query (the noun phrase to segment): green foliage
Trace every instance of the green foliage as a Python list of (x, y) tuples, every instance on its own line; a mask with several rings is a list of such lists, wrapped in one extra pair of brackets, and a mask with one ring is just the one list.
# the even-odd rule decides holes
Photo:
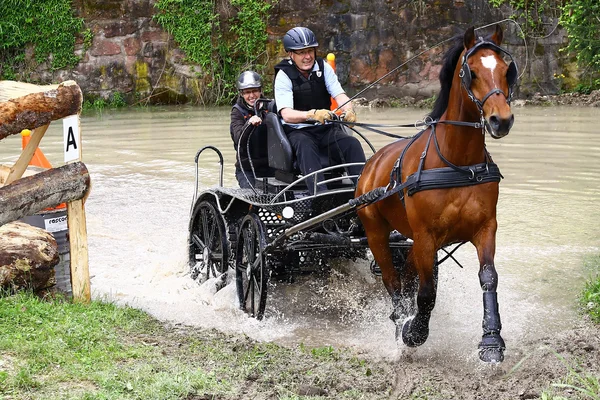
[[(202, 103), (228, 104), (236, 94), (235, 82), (239, 73), (250, 68), (262, 74), (267, 40), (266, 26), (271, 4), (263, 0), (232, 0), (225, 2), (218, 2), (214, 0), (158, 0), (155, 6), (159, 11), (155, 16), (156, 21), (168, 32), (172, 35), (190, 62), (199, 64), (202, 69), (205, 83), (208, 90), (205, 98), (201, 99)], [(219, 12), (219, 7), (230, 6), (228, 12)]]
[(16, 71), (22, 69), (26, 60), (25, 54), (30, 48), (33, 52), (34, 61), (38, 63), (49, 62), (50, 69), (55, 70), (75, 65), (79, 59), (74, 53), (75, 38), (83, 25), (83, 19), (74, 17), (71, 0), (2, 0), (0, 4), (0, 76), (5, 79), (16, 79)]
[(83, 38), (84, 48), (85, 51), (91, 47), (93, 42), (93, 39), (94, 35), (91, 29), (87, 28), (82, 34)]
[(565, 0), (489, 0), (490, 5), (496, 8), (506, 5), (510, 6), (514, 12), (509, 17), (520, 22), (526, 36), (537, 36), (546, 34), (553, 26), (552, 20), (557, 20), (561, 14), (561, 6)]
[(575, 92), (587, 95), (589, 95), (592, 91), (600, 89), (600, 79), (591, 79), (589, 83), (578, 83), (573, 90)]
[(499, 7), (503, 5), (508, 5), (515, 11), (511, 17), (521, 22), (526, 35), (534, 37), (542, 37), (548, 34), (555, 26), (554, 21), (558, 20), (561, 26), (567, 31), (569, 40), (567, 46), (563, 49), (575, 55), (579, 67), (582, 72), (581, 79), (585, 80), (572, 90), (582, 93), (588, 93), (600, 87), (600, 34), (600, 1), (594, 0), (488, 0), (493, 7)]
[(114, 109), (124, 107), (128, 105), (122, 93), (118, 92), (113, 92), (108, 99), (106, 99), (99, 97), (90, 97), (85, 99), (83, 103), (82, 110), (87, 111), (92, 110), (101, 111), (108, 108)]
[(582, 68), (587, 69), (587, 73), (592, 76), (597, 75), (600, 71), (600, 2), (597, 0), (570, 0), (563, 7), (560, 22), (568, 33), (569, 43), (565, 49), (576, 54), (578, 65)]

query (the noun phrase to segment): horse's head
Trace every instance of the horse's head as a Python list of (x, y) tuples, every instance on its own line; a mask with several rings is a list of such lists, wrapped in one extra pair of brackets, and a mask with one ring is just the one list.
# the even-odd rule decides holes
[[(507, 135), (513, 125), (514, 119), (510, 104), (518, 76), (517, 68), (511, 54), (500, 46), (504, 34), (498, 24), (494, 33), (489, 39), (476, 38), (473, 26), (466, 31), (463, 38), (464, 50), (460, 59), (461, 64), (458, 73), (463, 88), (462, 93), (467, 96), (476, 108), (492, 137), (498, 139)], [(509, 59), (509, 63), (505, 62), (504, 55)]]

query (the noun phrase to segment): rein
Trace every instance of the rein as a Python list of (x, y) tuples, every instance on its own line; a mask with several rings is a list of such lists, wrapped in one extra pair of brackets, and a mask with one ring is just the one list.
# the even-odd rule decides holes
[[(499, 182), (503, 178), (497, 165), (493, 162), (486, 148), (485, 153), (486, 162), (469, 166), (457, 166), (445, 158), (441, 153), (435, 132), (435, 126), (440, 123), (459, 126), (465, 126), (478, 129), (483, 127), (479, 122), (452, 121), (448, 120), (438, 121), (424, 121), (419, 126), (432, 127), (425, 149), (421, 155), (418, 170), (403, 183), (401, 177), (401, 165), (406, 151), (428, 128), (422, 130), (412, 137), (398, 137), (411, 140), (404, 148), (391, 171), (389, 184), (385, 187), (378, 187), (348, 202), (352, 206), (365, 205), (380, 201), (392, 195), (398, 193), (404, 206), (404, 195), (402, 191), (406, 189), (409, 196), (423, 190), (469, 186), (492, 182)], [(448, 167), (425, 170), (423, 168), (426, 154), (433, 139), (437, 153)], [(396, 127), (410, 127), (417, 126), (416, 124), (408, 124), (404, 125), (392, 125)]]

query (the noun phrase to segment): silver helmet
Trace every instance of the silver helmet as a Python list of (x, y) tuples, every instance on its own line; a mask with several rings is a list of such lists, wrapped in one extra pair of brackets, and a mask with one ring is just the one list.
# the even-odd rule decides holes
[(239, 75), (237, 83), (237, 89), (242, 90), (252, 88), (262, 88), (262, 80), (259, 74), (253, 71), (245, 71)]

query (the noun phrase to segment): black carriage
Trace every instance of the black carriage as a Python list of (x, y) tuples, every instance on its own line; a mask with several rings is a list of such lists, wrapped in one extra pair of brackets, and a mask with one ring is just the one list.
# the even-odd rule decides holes
[[(312, 174), (323, 173), (325, 179), (317, 184), (326, 185), (326, 190), (315, 195), (308, 195), (307, 176), (301, 176), (295, 167), (292, 149), (276, 113), (267, 111), (273, 105), (268, 103), (262, 105), (266, 111), (263, 115), (267, 128), (269, 165), (275, 172), (269, 176), (257, 176), (255, 187), (248, 189), (223, 187), (223, 158), (221, 152), (213, 146), (206, 146), (198, 151), (195, 158), (196, 168), (195, 190), (189, 226), (189, 260), (191, 277), (201, 282), (211, 278), (221, 277), (224, 284), (227, 271), (235, 274), (238, 298), (242, 309), (258, 320), (264, 316), (269, 280), (273, 278), (291, 280), (297, 275), (326, 270), (329, 259), (341, 257), (348, 259), (368, 258), (368, 246), (365, 234), (353, 204), (355, 185), (347, 171), (348, 164), (328, 166)], [(198, 193), (198, 159), (205, 150), (216, 152), (220, 160), (219, 185)], [(402, 265), (412, 242), (396, 232), (389, 237), (394, 257), (399, 259), (395, 265)], [(372, 143), (358, 133), (373, 151)], [(377, 267), (373, 261), (370, 268), (376, 273)], [(324, 156), (321, 164), (327, 165), (328, 159)]]

